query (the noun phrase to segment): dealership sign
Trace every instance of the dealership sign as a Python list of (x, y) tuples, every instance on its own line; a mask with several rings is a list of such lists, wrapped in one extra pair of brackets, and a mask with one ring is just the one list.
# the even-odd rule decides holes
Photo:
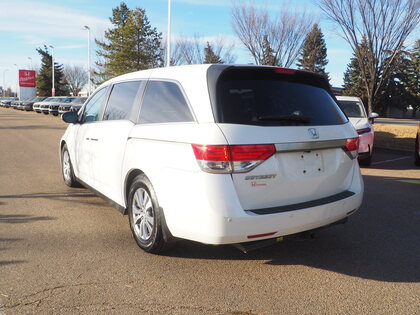
[(22, 87), (36, 87), (36, 71), (30, 70), (19, 70), (19, 86)]

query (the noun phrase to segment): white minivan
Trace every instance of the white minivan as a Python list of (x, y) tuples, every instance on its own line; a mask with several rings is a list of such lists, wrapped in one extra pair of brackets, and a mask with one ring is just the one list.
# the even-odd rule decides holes
[(123, 213), (128, 214), (130, 226), (137, 244), (147, 252), (159, 252), (174, 239), (181, 238), (208, 244), (234, 244), (273, 239), (342, 222), (360, 207), (363, 195), (363, 182), (357, 161), (359, 136), (339, 107), (327, 81), (322, 76), (298, 70), (261, 66), (219, 65), (194, 65), (154, 69), (122, 75), (106, 82), (97, 88), (78, 113), (70, 112), (63, 114), (62, 119), (70, 124), (60, 142), (60, 152), (64, 182), (72, 187), (80, 183), (101, 195)]

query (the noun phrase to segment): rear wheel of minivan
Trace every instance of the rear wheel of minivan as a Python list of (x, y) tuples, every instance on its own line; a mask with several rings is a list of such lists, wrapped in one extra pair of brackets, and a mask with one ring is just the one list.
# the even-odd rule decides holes
[(139, 247), (147, 252), (153, 253), (157, 253), (165, 249), (166, 244), (163, 237), (163, 215), (159, 206), (153, 187), (148, 178), (144, 175), (138, 175), (131, 185), (128, 198), (128, 211), (130, 227), (134, 237)]

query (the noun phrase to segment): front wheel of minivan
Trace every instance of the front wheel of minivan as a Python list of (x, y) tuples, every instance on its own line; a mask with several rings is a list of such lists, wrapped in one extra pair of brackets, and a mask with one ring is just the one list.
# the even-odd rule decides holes
[(71, 162), (69, 153), (66, 144), (64, 144), (64, 145), (61, 152), (61, 157), (62, 171), (63, 179), (66, 185), (70, 187), (81, 187), (80, 185), (77, 181), (73, 171), (73, 167)]
[(128, 212), (130, 227), (134, 237), (139, 247), (145, 251), (151, 253), (158, 253), (165, 249), (166, 245), (163, 236), (163, 215), (158, 203), (153, 187), (148, 178), (144, 175), (138, 175), (131, 185), (128, 198)]

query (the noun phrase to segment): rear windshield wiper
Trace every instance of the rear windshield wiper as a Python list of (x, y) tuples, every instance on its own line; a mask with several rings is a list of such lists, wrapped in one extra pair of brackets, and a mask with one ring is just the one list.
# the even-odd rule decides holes
[(306, 116), (292, 115), (283, 115), (279, 116), (261, 116), (257, 118), (260, 120), (278, 121), (293, 122), (298, 122), (307, 123), (311, 121), (311, 117)]

